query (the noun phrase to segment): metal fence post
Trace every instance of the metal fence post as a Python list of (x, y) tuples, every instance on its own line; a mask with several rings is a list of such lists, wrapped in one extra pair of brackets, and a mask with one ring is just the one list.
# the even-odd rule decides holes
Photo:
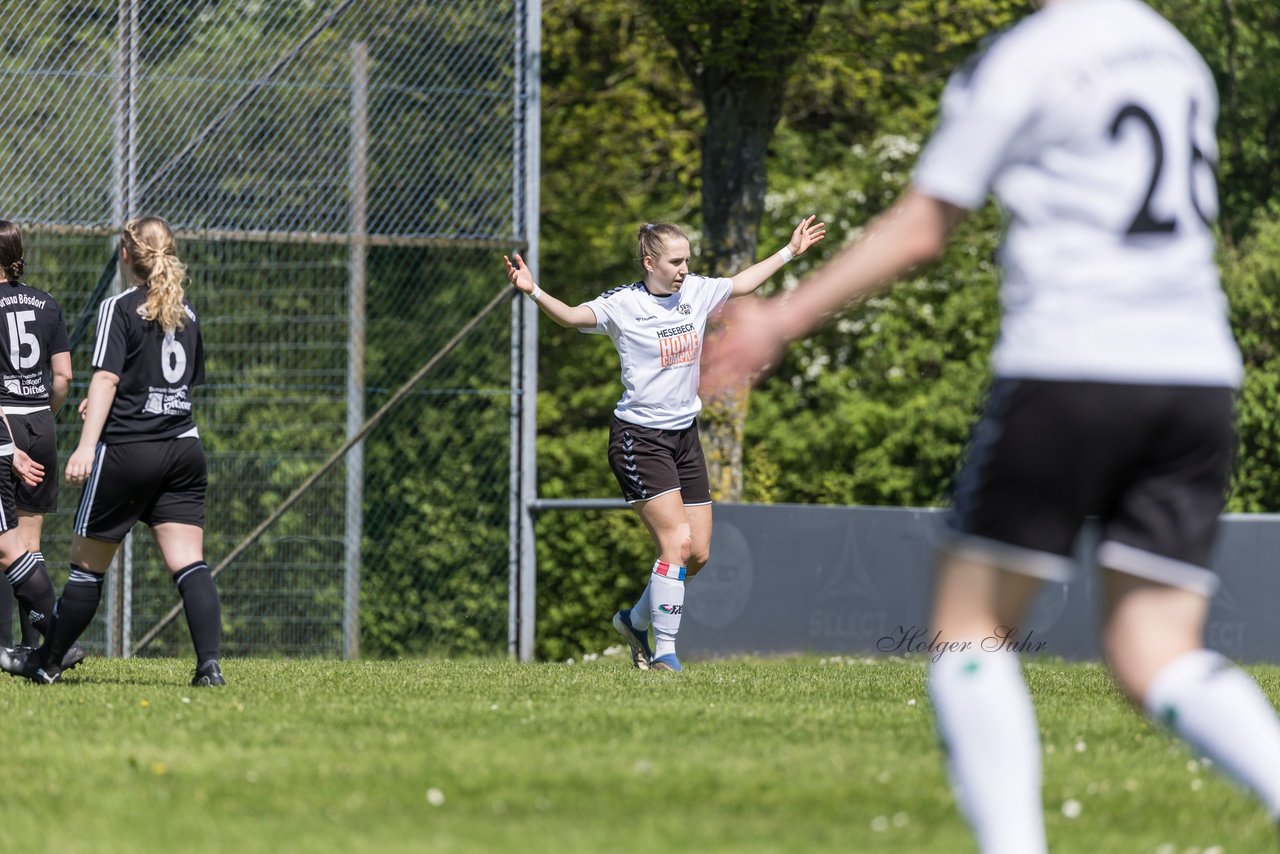
[[(349, 439), (358, 432), (364, 421), (366, 288), (367, 183), (368, 93), (368, 46), (365, 41), (352, 44), (351, 149), (351, 241), (349, 249), (349, 358), (347, 382), (346, 434)], [(352, 447), (346, 458), (344, 609), (343, 613), (344, 659), (359, 658), (361, 546), (363, 523), (363, 442)]]
[[(116, 103), (114, 122), (112, 205), (112, 226), (119, 229), (132, 215), (136, 202), (136, 75), (138, 59), (138, 9), (135, 0), (119, 0), (117, 8)], [(114, 560), (116, 571), (108, 573), (106, 584), (106, 656), (113, 657), (128, 655), (128, 636), (131, 626), (132, 561), (132, 537), (130, 533)], [(118, 270), (115, 291), (120, 289), (121, 281)]]
[[(524, 403), (521, 415), (521, 499), (520, 530), (521, 560), (519, 584), (519, 628), (518, 653), (521, 661), (531, 661), (535, 654), (536, 593), (536, 559), (533, 506), (537, 496), (536, 416), (538, 311), (526, 300), (522, 306), (521, 350), (522, 354), (521, 377)], [(541, 0), (528, 0), (525, 6), (524, 30), (525, 40), (522, 99), (524, 124), (524, 222), (527, 245), (526, 260), (535, 277), (539, 275), (540, 94)]]

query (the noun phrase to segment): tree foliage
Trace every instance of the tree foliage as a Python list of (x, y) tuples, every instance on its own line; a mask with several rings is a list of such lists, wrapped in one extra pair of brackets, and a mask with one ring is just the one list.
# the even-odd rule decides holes
[[(704, 243), (700, 269), (708, 275), (731, 276), (754, 263), (765, 197), (767, 150), (781, 115), (791, 69), (803, 52), (824, 0), (719, 0), (694, 5), (676, 0), (658, 0), (650, 4), (705, 110), (705, 123), (701, 136), (701, 202)], [(705, 401), (700, 424), (712, 495), (717, 500), (740, 501), (743, 489), (742, 443), (750, 390), (742, 387)]]
[(1223, 253), (1223, 282), (1231, 302), (1233, 327), (1245, 361), (1245, 381), (1237, 403), (1240, 439), (1234, 482), (1227, 509), (1238, 512), (1275, 512), (1280, 509), (1280, 438), (1275, 427), (1276, 412), (1280, 410), (1280, 216), (1259, 216), (1244, 241)]
[(1214, 5), (1190, 0), (1154, 0), (1153, 5), (1166, 16), (1192, 41), (1209, 63), (1218, 84), (1221, 106), (1218, 128), (1220, 151), (1221, 224), (1225, 240), (1229, 245), (1248, 236), (1263, 211), (1279, 212), (1280, 204), (1275, 188), (1280, 180), (1280, 162), (1275, 153), (1280, 146), (1280, 102), (1275, 95), (1280, 89), (1280, 5), (1242, 0), (1222, 0)]

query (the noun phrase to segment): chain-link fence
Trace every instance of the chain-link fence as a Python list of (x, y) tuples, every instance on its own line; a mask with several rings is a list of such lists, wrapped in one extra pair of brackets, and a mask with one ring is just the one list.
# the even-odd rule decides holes
[[(196, 392), (196, 417), (211, 465), (205, 553), (214, 566), (504, 285), (496, 252), (528, 243), (524, 196), (531, 177), (525, 132), (529, 12), (523, 0), (418, 0), (262, 2), (258, 0), (37, 0), (0, 7), (9, 132), (0, 139), (0, 217), (21, 223), (27, 243), (27, 282), (56, 296), (72, 329), (85, 325), (72, 354), (77, 377), (59, 424), (64, 460), (78, 437), (74, 407), (87, 383), (95, 304), (113, 288), (114, 237), (124, 219), (147, 212), (165, 216), (176, 230), (205, 337), (207, 385)], [(229, 654), (385, 654), (501, 650), (508, 646), (513, 410), (520, 400), (509, 311), (495, 311), (406, 400), (219, 576)], [(90, 639), (125, 654), (177, 600), (154, 545), (140, 526), (112, 574), (118, 605), (105, 609)], [(47, 519), (43, 550), (60, 587), (78, 490), (64, 487), (59, 512)], [(187, 654), (189, 643), (178, 620), (148, 650)]]

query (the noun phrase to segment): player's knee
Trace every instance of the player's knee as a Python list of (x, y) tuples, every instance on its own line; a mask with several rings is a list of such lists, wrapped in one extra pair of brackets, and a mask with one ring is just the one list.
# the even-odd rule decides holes
[(698, 571), (708, 562), (710, 555), (709, 545), (703, 544), (693, 545), (691, 542), (689, 554), (686, 561), (687, 570), (690, 575), (694, 574)]
[(693, 551), (691, 531), (688, 526), (680, 526), (676, 534), (676, 553), (679, 555), (680, 565), (688, 568)]
[(1104, 632), (1102, 639), (1102, 649), (1105, 660), (1117, 686), (1135, 706), (1140, 707), (1151, 682), (1168, 659), (1167, 649), (1133, 641), (1118, 632)]
[(0, 570), (5, 570), (27, 551), (24, 541), (16, 528), (12, 528), (0, 536)]
[(659, 538), (657, 542), (660, 552), (660, 559), (679, 566), (685, 566), (688, 553), (688, 546), (687, 541), (675, 536)]
[(683, 566), (688, 567), (690, 563), (690, 559), (692, 550), (690, 541), (686, 539), (680, 542), (679, 546), (680, 564)]
[(1144, 692), (1144, 685), (1139, 676), (1139, 670), (1122, 658), (1118, 660), (1107, 654), (1106, 663), (1116, 686), (1129, 702), (1137, 708), (1141, 708)]

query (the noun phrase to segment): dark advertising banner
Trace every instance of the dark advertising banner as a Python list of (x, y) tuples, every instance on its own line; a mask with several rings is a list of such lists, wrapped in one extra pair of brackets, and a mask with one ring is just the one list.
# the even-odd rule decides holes
[[(937, 539), (943, 514), (935, 510), (784, 505), (716, 505), (711, 563), (688, 585), (680, 643), (689, 656), (752, 653), (930, 654), (948, 640), (928, 635), (928, 612)], [(1223, 582), (1213, 604), (1206, 632), (1207, 645), (1237, 660), (1280, 662), (1280, 515), (1241, 515), (1224, 517), (1214, 564)], [(1099, 575), (1091, 560), (1097, 538), (1086, 532), (1079, 545), (1075, 578), (1069, 584), (1046, 584), (1024, 626), (990, 642), (1030, 654), (1040, 653), (1072, 659), (1098, 659)]]

